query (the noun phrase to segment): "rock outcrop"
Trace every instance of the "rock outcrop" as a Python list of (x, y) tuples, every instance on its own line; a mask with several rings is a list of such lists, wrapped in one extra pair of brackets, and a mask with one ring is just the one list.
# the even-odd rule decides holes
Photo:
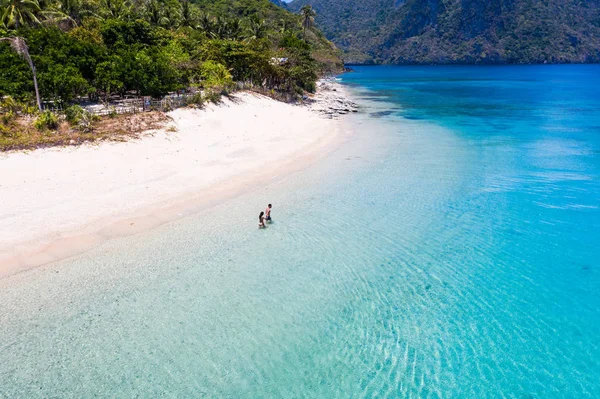
[(330, 117), (337, 117), (341, 115), (358, 112), (359, 106), (343, 94), (340, 85), (331, 80), (322, 80), (317, 83), (318, 90), (316, 94), (312, 97), (306, 99), (305, 102), (312, 111)]

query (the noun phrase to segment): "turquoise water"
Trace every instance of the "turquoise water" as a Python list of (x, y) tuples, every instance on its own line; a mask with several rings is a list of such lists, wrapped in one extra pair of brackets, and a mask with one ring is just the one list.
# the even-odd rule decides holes
[[(248, 194), (141, 235), (111, 241), (80, 256), (0, 280), (0, 397), (195, 397), (218, 398), (599, 398), (600, 390), (600, 66), (541, 66), (529, 67), (364, 67), (341, 78), (362, 104), (362, 113), (344, 121), (355, 132), (336, 152), (302, 172), (259, 187)], [(263, 231), (256, 230), (256, 215), (267, 202), (273, 202), (275, 223)]]

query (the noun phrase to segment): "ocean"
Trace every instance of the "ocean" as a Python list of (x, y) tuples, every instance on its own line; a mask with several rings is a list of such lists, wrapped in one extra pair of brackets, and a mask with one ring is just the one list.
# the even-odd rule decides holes
[[(28, 397), (365, 398), (600, 398), (600, 79), (600, 65), (541, 66), (361, 67), (339, 77), (361, 106), (360, 114), (343, 117), (349, 136), (331, 155), (302, 171), (253, 188), (244, 195), (138, 235), (110, 240), (89, 252), (0, 280), (0, 398)], [(274, 223), (264, 230), (256, 229), (258, 212), (272, 202)]]

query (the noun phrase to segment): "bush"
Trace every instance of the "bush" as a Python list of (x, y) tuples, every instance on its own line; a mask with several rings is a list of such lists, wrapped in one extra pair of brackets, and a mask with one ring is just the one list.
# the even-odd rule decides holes
[(205, 100), (202, 94), (202, 93), (198, 92), (186, 98), (186, 101), (187, 105), (195, 105), (201, 108), (204, 104)]
[(219, 92), (211, 91), (207, 91), (204, 98), (205, 98), (205, 101), (214, 103), (215, 104), (219, 104), (221, 101), (221, 95)]
[(8, 113), (15, 113), (19, 111), (20, 106), (17, 101), (16, 101), (10, 96), (6, 96), (2, 101), (0, 104), (0, 111)]
[(37, 106), (32, 105), (25, 103), (23, 105), (22, 103), (22, 108), (21, 110), (23, 114), (28, 115), (34, 115), (38, 113), (38, 109)]
[(15, 113), (11, 110), (7, 112), (2, 114), (1, 119), (4, 124), (8, 124), (16, 118), (16, 117)]
[(37, 106), (33, 105), (28, 102), (24, 102), (16, 101), (12, 96), (5, 96), (0, 103), (0, 113), (11, 114), (13, 115), (9, 118), (12, 120), (16, 115), (20, 113), (26, 115), (35, 115), (38, 111)]
[(305, 89), (310, 93), (315, 93), (317, 89), (316, 84), (316, 82), (312, 81), (307, 81), (309, 82), (305, 82), (304, 85)]
[(88, 93), (90, 90), (88, 83), (81, 73), (76, 67), (69, 65), (63, 65), (55, 64), (50, 66), (47, 70), (39, 74), (40, 89), (42, 97), (51, 99), (62, 104), (66, 104), (76, 96)]
[(78, 121), (78, 129), (84, 133), (91, 133), (93, 132), (94, 122), (100, 120), (100, 117), (91, 113), (91, 112), (84, 110), (80, 117)]
[(93, 126), (94, 122), (100, 120), (100, 117), (84, 109), (78, 105), (74, 105), (66, 109), (65, 113), (66, 119), (72, 125), (82, 132), (87, 133), (91, 133), (93, 130)]
[(84, 113), (87, 112), (81, 106), (77, 105), (75, 105), (68, 107), (65, 111), (65, 116), (67, 121), (73, 125), (78, 124)]
[(200, 67), (199, 74), (202, 80), (202, 84), (206, 89), (217, 88), (224, 90), (231, 89), (233, 88), (234, 84), (232, 76), (229, 70), (223, 65), (217, 62), (211, 61), (205, 61)]
[(38, 130), (51, 129), (56, 129), (58, 126), (58, 117), (52, 112), (47, 110), (42, 112), (35, 121), (34, 125)]
[(3, 126), (5, 125), (0, 124), (0, 136), (3, 136), (10, 137), (11, 133), (11, 130), (7, 127)]

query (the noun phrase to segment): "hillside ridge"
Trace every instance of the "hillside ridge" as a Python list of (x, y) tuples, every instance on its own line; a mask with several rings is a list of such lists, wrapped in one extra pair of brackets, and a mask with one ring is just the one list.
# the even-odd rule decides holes
[(286, 5), (289, 10), (295, 12), (308, 3), (317, 11), (316, 24), (343, 52), (346, 63), (442, 64), (592, 63), (600, 61), (600, 0), (499, 0), (495, 1), (479, 0), (295, 0)]

